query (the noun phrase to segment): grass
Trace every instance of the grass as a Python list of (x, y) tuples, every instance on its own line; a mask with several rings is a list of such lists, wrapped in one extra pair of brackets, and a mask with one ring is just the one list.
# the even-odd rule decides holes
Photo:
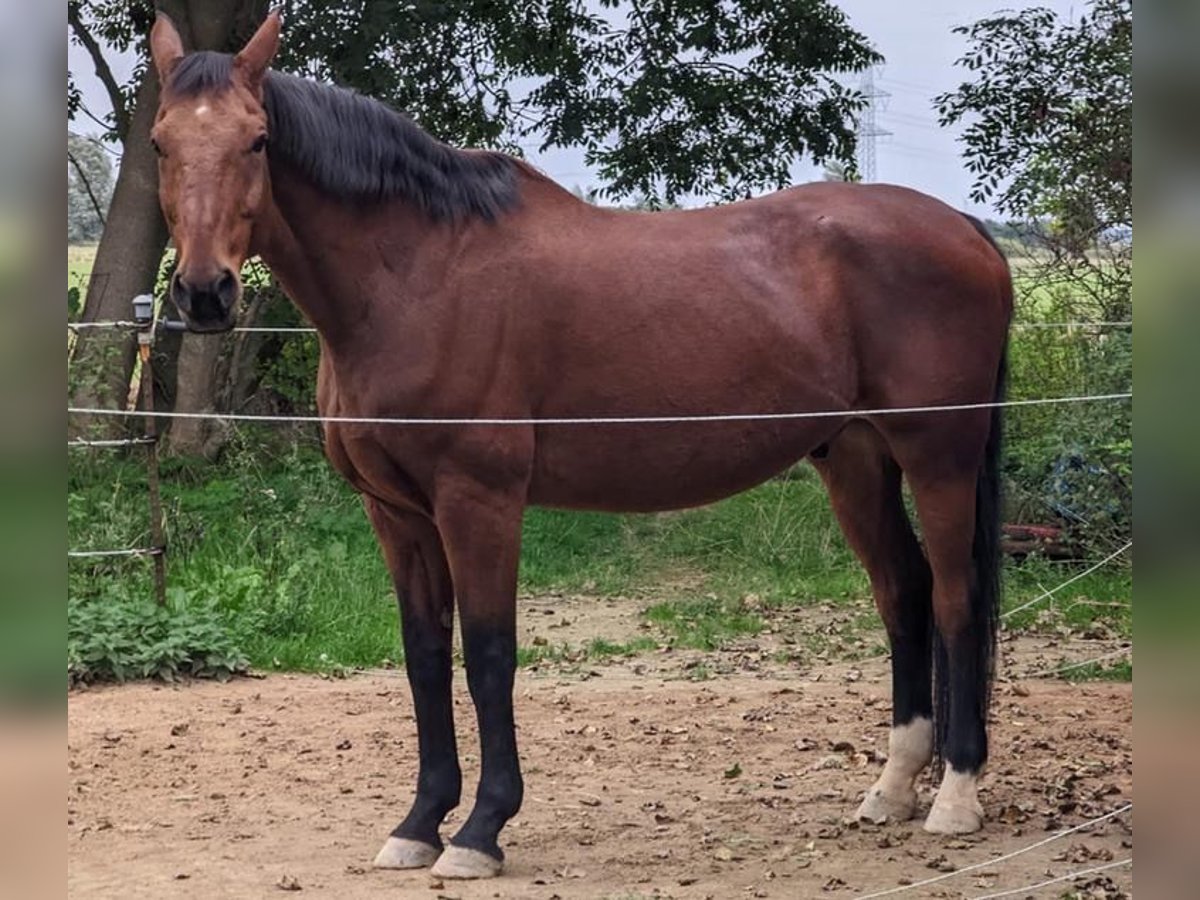
[[(237, 453), (218, 470), (175, 461), (164, 466), (162, 483), (170, 553), (168, 598), (176, 606), (198, 605), (220, 609), (235, 625), (254, 665), (307, 670), (353, 665), (375, 665), (398, 658), (397, 617), (391, 584), (358, 498), (313, 450), (297, 450), (265, 463), (248, 453)], [(752, 589), (774, 604), (805, 602), (819, 585), (848, 596), (866, 581), (851, 567), (828, 510), (811, 502), (820, 489), (814, 477), (772, 483), (713, 508), (661, 516), (617, 516), (533, 509), (525, 517), (520, 588), (525, 592), (563, 591), (654, 596), (647, 618), (681, 646), (713, 648), (733, 635), (758, 631), (762, 619), (740, 610), (739, 597)], [(68, 531), (73, 548), (103, 548), (144, 545), (147, 539), (143, 466), (138, 456), (116, 461), (90, 456), (73, 458), (68, 497)], [(103, 560), (72, 563), (69, 585), (72, 600), (134, 599), (150, 590), (143, 560)], [(581, 649), (592, 659), (638, 652), (656, 645), (650, 638), (625, 644), (599, 639)], [(536, 646), (524, 655), (528, 662), (574, 651)], [(797, 523), (781, 525), (788, 507), (794, 507)]]
[(738, 600), (712, 595), (701, 599), (684, 598), (667, 600), (653, 605), (646, 610), (645, 617), (671, 638), (675, 646), (694, 649), (716, 650), (729, 640), (738, 636), (758, 634), (764, 624), (762, 617), (751, 611), (746, 610)]
[(88, 278), (93, 267), (96, 251), (96, 244), (67, 245), (67, 288), (77, 287), (82, 291), (86, 289)]
[[(1102, 624), (1121, 636), (1132, 636), (1133, 610), (1132, 606), (1133, 576), (1132, 569), (1117, 562), (1081, 578), (1042, 602), (1010, 616), (1005, 622), (1008, 627), (1017, 629), (1033, 627), (1051, 617), (1056, 625), (1080, 632)], [(1061, 585), (1075, 573), (1087, 567), (1077, 562), (1057, 563), (1034, 557), (1020, 563), (1010, 562), (1005, 569), (1005, 610), (1014, 609)]]
[[(392, 587), (359, 500), (314, 449), (293, 449), (266, 459), (260, 445), (254, 451), (234, 450), (219, 468), (174, 460), (163, 464), (163, 494), (168, 526), (170, 604), (175, 610), (211, 609), (228, 621), (241, 649), (256, 667), (316, 671), (399, 663), (398, 620)], [(582, 646), (536, 644), (519, 648), (521, 665), (592, 660), (634, 655), (662, 644), (711, 651), (740, 636), (758, 634), (776, 610), (820, 602), (861, 606), (869, 594), (865, 576), (841, 537), (815, 473), (803, 468), (797, 476), (775, 481), (711, 507), (662, 515), (620, 516), (532, 509), (527, 513), (522, 546), (521, 591), (535, 593), (562, 591), (628, 596), (643, 607), (650, 633), (623, 643), (599, 637)], [(68, 491), (68, 534), (72, 548), (142, 546), (148, 539), (143, 465), (137, 453), (124, 460), (83, 454), (72, 457)], [(1132, 633), (1131, 572), (1108, 566), (1076, 583), (1050, 602), (1016, 616), (1010, 624), (1019, 627), (1050, 625), (1083, 631), (1101, 626), (1122, 637)], [(149, 568), (141, 560), (72, 561), (68, 577), (72, 603), (144, 601), (150, 590)], [(1009, 609), (1064, 580), (1082, 567), (1031, 560), (1007, 566), (1006, 595)], [(877, 633), (873, 614), (858, 614), (847, 627)], [(242, 434), (246, 446), (255, 446), (252, 435)], [(1115, 678), (1112, 666), (1097, 675)]]
[(1126, 659), (1113, 662), (1107, 662), (1095, 663), (1085, 666), (1068, 669), (1061, 673), (1061, 677), (1071, 682), (1098, 681), (1125, 682), (1133, 682), (1133, 665), (1131, 660)]

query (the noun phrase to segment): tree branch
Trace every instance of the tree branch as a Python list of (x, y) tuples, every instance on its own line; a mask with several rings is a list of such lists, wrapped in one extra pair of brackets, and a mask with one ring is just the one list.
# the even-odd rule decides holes
[(97, 76), (107, 91), (113, 110), (114, 124), (118, 137), (123, 143), (129, 131), (130, 117), (121, 88), (103, 54), (102, 49), (81, 18), (79, 3), (69, 3), (67, 10), (68, 22), (73, 32), (91, 56)]
[(85, 104), (81, 102), (78, 107), (78, 111), (100, 127), (103, 131), (102, 133), (107, 134), (112, 127), (112, 123), (106, 122), (91, 111)]

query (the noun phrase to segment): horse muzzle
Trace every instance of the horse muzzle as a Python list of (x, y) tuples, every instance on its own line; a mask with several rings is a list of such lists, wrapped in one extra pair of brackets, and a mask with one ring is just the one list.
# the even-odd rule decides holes
[(170, 294), (189, 330), (198, 333), (226, 332), (234, 326), (236, 319), (236, 309), (241, 293), (241, 285), (237, 276), (225, 267), (215, 277), (191, 279), (176, 271), (171, 280)]

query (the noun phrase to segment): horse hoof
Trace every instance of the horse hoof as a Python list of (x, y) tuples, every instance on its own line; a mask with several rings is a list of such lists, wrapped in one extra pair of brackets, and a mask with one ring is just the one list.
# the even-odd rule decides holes
[(406, 869), (425, 868), (431, 866), (439, 857), (441, 850), (433, 845), (421, 841), (393, 836), (388, 839), (377, 855), (373, 864), (375, 868), (388, 869)]
[(924, 824), (924, 830), (929, 833), (946, 835), (971, 833), (980, 830), (983, 822), (983, 812), (978, 803), (971, 805), (951, 803), (938, 803), (936, 799)]
[(924, 826), (925, 831), (936, 834), (965, 834), (980, 830), (983, 820), (983, 809), (977, 798), (978, 773), (959, 772), (947, 766), (940, 786)]
[(898, 796), (890, 796), (877, 787), (872, 787), (867, 793), (855, 815), (858, 820), (880, 825), (907, 821), (915, 815), (917, 804), (917, 795), (914, 789)]
[(455, 846), (451, 844), (440, 855), (431, 870), (431, 875), (442, 878), (457, 879), (479, 879), (495, 877), (502, 870), (502, 861), (483, 852), (467, 848)]

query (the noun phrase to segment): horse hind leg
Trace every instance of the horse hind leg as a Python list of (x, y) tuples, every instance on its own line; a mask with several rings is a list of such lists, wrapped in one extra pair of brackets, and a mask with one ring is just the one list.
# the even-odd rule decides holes
[(914, 816), (917, 806), (916, 779), (932, 759), (934, 743), (931, 686), (931, 574), (905, 511), (901, 491), (901, 472), (878, 433), (867, 423), (855, 423), (846, 428), (829, 446), (825, 456), (812, 459), (826, 486), (836, 515), (848, 542), (868, 572), (876, 605), (885, 624), (892, 652), (893, 714), (887, 762), (880, 777), (868, 791), (857, 812), (857, 818), (877, 823), (906, 821)]
[(935, 650), (936, 745), (946, 765), (941, 785), (925, 823), (925, 831), (946, 834), (969, 833), (981, 828), (984, 813), (977, 796), (979, 778), (988, 757), (987, 722), (999, 597), (998, 570), (998, 474), (999, 416), (975, 410), (924, 428), (909, 430), (889, 441), (912, 491), (933, 576), (933, 613), (937, 639)]

